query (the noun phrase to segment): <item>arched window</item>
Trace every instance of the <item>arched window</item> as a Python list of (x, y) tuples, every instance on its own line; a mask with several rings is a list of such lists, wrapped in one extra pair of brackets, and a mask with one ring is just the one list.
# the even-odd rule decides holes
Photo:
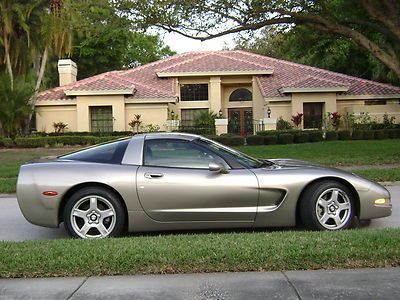
[(247, 89), (243, 88), (239, 88), (232, 92), (229, 98), (229, 101), (252, 101), (252, 93)]

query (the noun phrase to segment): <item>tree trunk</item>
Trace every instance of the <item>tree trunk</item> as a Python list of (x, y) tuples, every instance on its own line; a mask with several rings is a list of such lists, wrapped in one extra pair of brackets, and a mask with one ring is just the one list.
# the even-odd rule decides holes
[(49, 48), (45, 47), (42, 58), (41, 62), (38, 76), (35, 88), (35, 96), (39, 90), (43, 79), (46, 66), (48, 57), (48, 49)]
[(9, 43), (8, 38), (6, 33), (5, 32), (3, 37), (4, 41), (4, 47), (5, 51), (6, 65), (7, 71), (10, 77), (10, 85), (12, 91), (13, 89), (13, 74), (11, 62), (9, 50)]

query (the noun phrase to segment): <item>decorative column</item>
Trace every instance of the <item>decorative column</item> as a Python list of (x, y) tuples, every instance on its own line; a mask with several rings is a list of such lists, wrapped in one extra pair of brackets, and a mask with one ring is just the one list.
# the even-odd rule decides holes
[(221, 81), (220, 77), (211, 77), (210, 80), (210, 87), (209, 96), (210, 94), (209, 105), (210, 111), (211, 111), (217, 114), (221, 110), (222, 92), (221, 85)]

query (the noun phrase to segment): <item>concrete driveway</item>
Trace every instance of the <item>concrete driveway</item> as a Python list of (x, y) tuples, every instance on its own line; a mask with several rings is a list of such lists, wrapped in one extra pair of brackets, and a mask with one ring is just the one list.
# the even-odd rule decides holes
[[(16, 198), (14, 197), (4, 197), (0, 199), (1, 204), (0, 217), (1, 222), (0, 231), (0, 240), (14, 241), (31, 240), (41, 240), (63, 238), (69, 237), (68, 236), (63, 226), (59, 228), (47, 228), (33, 225), (27, 222), (21, 213)], [(393, 214), (389, 217), (380, 219), (372, 220), (368, 228), (379, 228), (400, 227), (400, 184), (390, 185), (385, 186), (391, 191), (393, 206)]]

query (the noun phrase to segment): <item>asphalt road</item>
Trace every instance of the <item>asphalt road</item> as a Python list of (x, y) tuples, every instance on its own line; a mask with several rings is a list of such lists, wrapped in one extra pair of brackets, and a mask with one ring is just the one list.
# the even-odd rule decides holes
[[(0, 199), (1, 206), (0, 213), (0, 240), (14, 241), (33, 240), (55, 239), (68, 237), (63, 225), (58, 228), (47, 228), (33, 225), (26, 221), (20, 211), (17, 201), (15, 197), (4, 197)], [(392, 194), (393, 212), (390, 217), (372, 220), (368, 227), (369, 228), (377, 228), (400, 227), (400, 184), (386, 186)]]

